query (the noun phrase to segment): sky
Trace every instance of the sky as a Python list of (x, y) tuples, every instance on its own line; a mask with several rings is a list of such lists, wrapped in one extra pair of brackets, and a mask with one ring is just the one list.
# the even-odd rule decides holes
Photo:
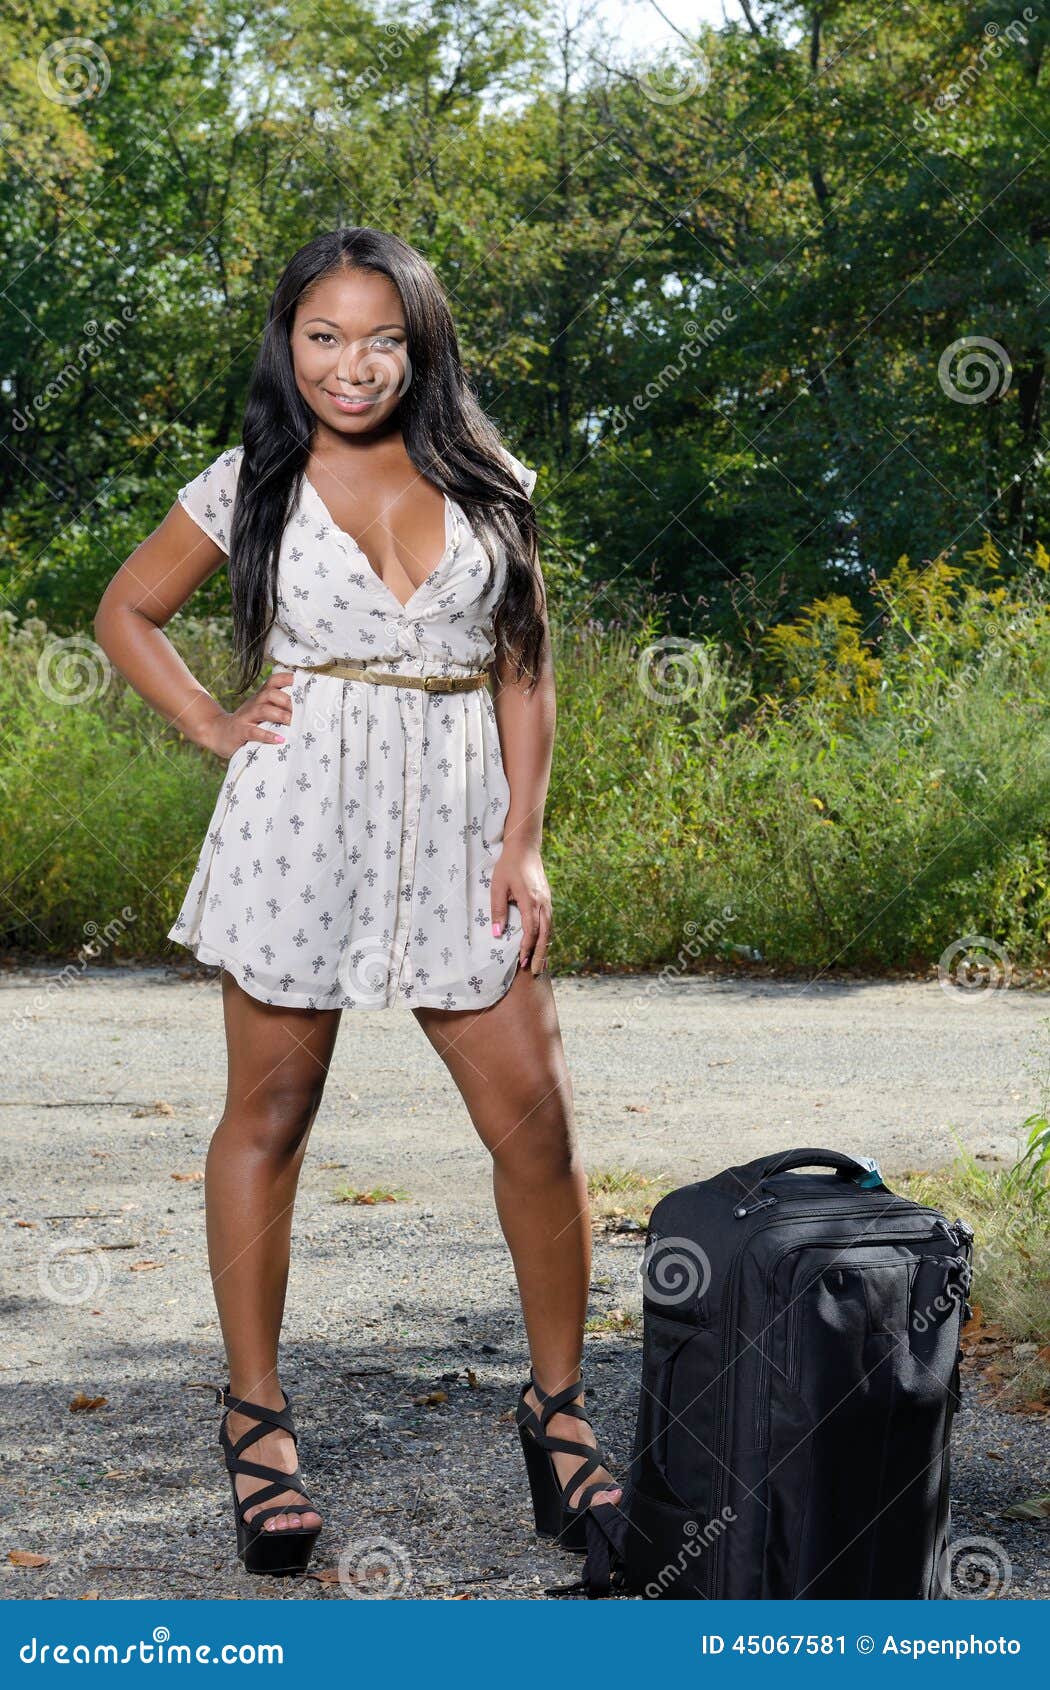
[[(648, 0), (600, 0), (598, 16), (606, 27), (609, 39), (618, 42), (627, 50), (655, 49), (664, 43), (680, 42), (680, 37), (664, 22), (661, 13), (680, 29), (688, 30), (703, 22), (719, 25), (724, 21), (722, 0), (658, 0), (659, 10)], [(741, 18), (741, 12), (737, 0), (726, 0), (726, 7), (730, 17)]]

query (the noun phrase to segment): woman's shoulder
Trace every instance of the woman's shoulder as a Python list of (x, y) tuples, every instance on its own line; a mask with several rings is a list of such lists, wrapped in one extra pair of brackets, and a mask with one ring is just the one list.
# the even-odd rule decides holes
[(227, 448), (201, 470), (194, 478), (178, 489), (177, 499), (196, 522), (228, 555), (230, 527), (244, 445), (238, 444)]
[(537, 472), (526, 465), (510, 451), (505, 445), (501, 445), (501, 451), (509, 466), (521, 483), (526, 495), (531, 497), (537, 478)]

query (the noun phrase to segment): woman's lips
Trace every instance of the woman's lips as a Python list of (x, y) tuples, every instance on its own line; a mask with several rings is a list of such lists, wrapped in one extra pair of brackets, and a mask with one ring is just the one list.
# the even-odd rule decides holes
[(340, 410), (353, 414), (368, 409), (377, 402), (373, 399), (344, 396), (333, 393), (329, 390), (323, 390), (327, 396)]

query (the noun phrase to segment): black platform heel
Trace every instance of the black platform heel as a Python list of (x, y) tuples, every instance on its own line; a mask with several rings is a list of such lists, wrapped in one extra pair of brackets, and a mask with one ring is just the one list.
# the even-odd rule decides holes
[[(217, 1388), (217, 1400), (226, 1407), (218, 1434), (230, 1479), (236, 1528), (238, 1554), (247, 1572), (275, 1576), (305, 1572), (321, 1528), (286, 1528), (268, 1533), (262, 1529), (266, 1519), (294, 1512), (317, 1511), (306, 1492), (298, 1465), (293, 1473), (242, 1459), (244, 1451), (274, 1428), (285, 1430), (298, 1442), (291, 1412), (291, 1398), (283, 1391), (285, 1408), (277, 1410), (237, 1398), (227, 1385), (222, 1391)], [(233, 1444), (227, 1429), (228, 1410), (260, 1421)], [(250, 1522), (244, 1519), (246, 1512), (290, 1490), (305, 1498), (304, 1502), (259, 1507)], [(269, 1480), (242, 1500), (237, 1494), (236, 1479), (237, 1474)]]
[[(623, 1489), (614, 1479), (585, 1481), (596, 1469), (609, 1467), (601, 1447), (550, 1435), (545, 1428), (555, 1413), (569, 1414), (590, 1424), (585, 1408), (573, 1400), (581, 1391), (582, 1377), (555, 1393), (544, 1393), (530, 1368), (530, 1379), (522, 1386), (515, 1414), (527, 1471), (537, 1532), (567, 1549), (588, 1554), (581, 1581), (573, 1585), (557, 1588), (558, 1592), (585, 1588), (588, 1596), (608, 1596), (612, 1574), (623, 1546), (626, 1522), (617, 1503), (592, 1504), (591, 1498), (602, 1490)], [(562, 1487), (553, 1459), (555, 1451), (584, 1457), (583, 1463)], [(525, 1400), (531, 1386), (541, 1406), (539, 1415)], [(583, 1484), (582, 1494), (574, 1507), (568, 1500)]]

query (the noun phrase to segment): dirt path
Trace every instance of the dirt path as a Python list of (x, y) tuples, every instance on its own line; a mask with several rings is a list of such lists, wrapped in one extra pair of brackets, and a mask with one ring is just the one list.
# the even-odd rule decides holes
[[(214, 1443), (218, 1417), (209, 1394), (188, 1382), (225, 1378), (205, 1265), (200, 1169), (223, 1100), (225, 1054), (218, 983), (161, 968), (96, 972), (72, 981), (40, 968), (0, 975), (0, 1021), (7, 1087), (1, 1115), (5, 1222), (4, 1437), (17, 1473), (4, 1522), (5, 1595), (342, 1597), (341, 1586), (248, 1580), (232, 1558), (228, 1492)], [(319, 1567), (379, 1560), (405, 1572), (396, 1595), (532, 1596), (578, 1575), (578, 1560), (540, 1547), (533, 1536), (515, 1429), (508, 1416), (527, 1363), (511, 1265), (491, 1207), (488, 1165), (452, 1084), (407, 1011), (347, 1013), (301, 1187), (285, 1339), (285, 1382), (297, 1401), (303, 1467), (328, 1520)], [(990, 1158), (1014, 1155), (1018, 1124), (1038, 1103), (1028, 1068), (1046, 1042), (1047, 998), (1017, 991), (958, 1002), (934, 984), (797, 985), (693, 978), (672, 985), (637, 978), (555, 982), (588, 1167), (631, 1167), (681, 1183), (770, 1149), (821, 1144), (878, 1155), (886, 1174), (951, 1159), (957, 1139)], [(956, 1446), (953, 1490), (956, 1533), (995, 1539), (1010, 1563), (1008, 1595), (1050, 1595), (1046, 1529), (1000, 1521), (1000, 1507), (1045, 1487), (1050, 1441), (1045, 1424), (1000, 1412), (975, 1396)], [(621, 1471), (631, 1443), (638, 1337), (592, 1336), (584, 1359), (598, 1425)], [(592, 1310), (640, 1307), (637, 1240), (596, 1240)], [(336, 1202), (343, 1185), (399, 1187), (406, 1200), (369, 1209)], [(50, 1566), (32, 1572), (5, 1565), (9, 1547), (50, 1555)], [(429, 1410), (411, 1401), (441, 1382), (449, 1402)], [(108, 1399), (94, 1411), (69, 1412), (76, 1392)]]

